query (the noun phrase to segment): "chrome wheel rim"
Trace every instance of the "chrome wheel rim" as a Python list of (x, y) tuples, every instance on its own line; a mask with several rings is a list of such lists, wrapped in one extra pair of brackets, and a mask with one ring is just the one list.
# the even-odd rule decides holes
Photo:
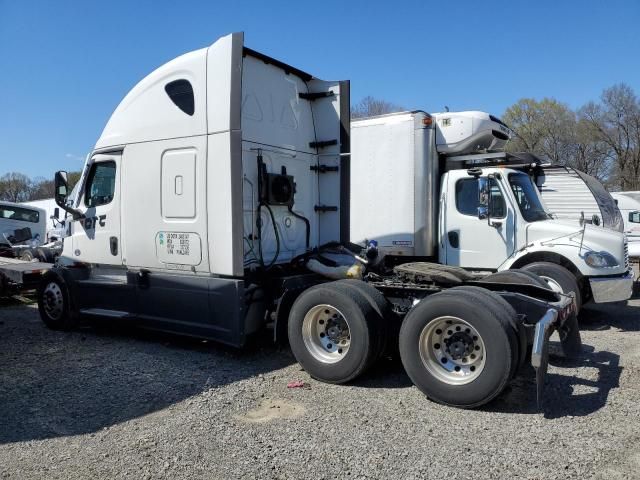
[(308, 311), (303, 320), (302, 329), (302, 335), (305, 346), (313, 358), (320, 362), (329, 364), (338, 362), (345, 357), (349, 349), (351, 339), (349, 325), (344, 315), (336, 308), (328, 304), (316, 305)]
[(427, 371), (439, 380), (450, 385), (461, 385), (469, 383), (476, 379), (483, 371), (486, 361), (486, 351), (482, 337), (472, 325), (458, 317), (444, 316), (433, 319), (423, 328), (419, 340), (419, 351), (422, 362)]
[(539, 275), (549, 286), (550, 289), (557, 293), (565, 293), (560, 285), (557, 281), (552, 278), (547, 276)]
[(57, 320), (60, 319), (63, 313), (64, 299), (60, 286), (54, 282), (50, 282), (43, 291), (43, 307), (47, 316), (53, 320)]

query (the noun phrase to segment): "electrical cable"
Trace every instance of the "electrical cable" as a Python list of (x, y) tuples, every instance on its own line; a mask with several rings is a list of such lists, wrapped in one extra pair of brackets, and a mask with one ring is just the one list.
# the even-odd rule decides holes
[(308, 250), (310, 246), (310, 222), (307, 218), (302, 215), (298, 214), (294, 212), (291, 205), (289, 205), (288, 208), (289, 213), (305, 222), (306, 230), (306, 249)]

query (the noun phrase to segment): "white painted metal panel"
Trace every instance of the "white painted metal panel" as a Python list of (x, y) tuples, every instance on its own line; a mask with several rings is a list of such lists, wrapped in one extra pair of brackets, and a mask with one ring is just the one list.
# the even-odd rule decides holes
[(207, 211), (209, 234), (208, 248), (211, 261), (211, 273), (239, 276), (243, 274), (242, 257), (242, 215), (241, 206), (242, 190), (242, 174), (241, 141), (239, 132), (226, 132), (208, 136), (208, 158), (207, 181), (208, 188)]
[(242, 51), (243, 47), (243, 33), (235, 33), (221, 38), (207, 49), (207, 129), (208, 133), (214, 133), (240, 129), (241, 78), (243, 65)]
[(316, 141), (310, 102), (299, 97), (299, 93), (308, 91), (306, 83), (295, 74), (288, 74), (282, 69), (251, 56), (246, 56), (243, 63), (242, 78), (242, 120), (243, 140), (284, 149), (315, 153), (308, 143)]
[(161, 160), (162, 189), (161, 204), (162, 216), (167, 219), (174, 218), (193, 218), (196, 214), (196, 151), (191, 148), (165, 151)]
[[(330, 82), (314, 79), (308, 82), (309, 92), (333, 92), (334, 96), (316, 99), (311, 104), (317, 140), (331, 141), (336, 139), (336, 144), (319, 149), (318, 164), (330, 167), (340, 167), (340, 153), (341, 149), (340, 140), (340, 82)], [(318, 244), (323, 244), (340, 239), (340, 175), (343, 173), (339, 171), (317, 174), (317, 186), (318, 204), (326, 206), (338, 206), (338, 211), (326, 211), (319, 214), (318, 239)]]
[[(153, 247), (160, 232), (187, 233), (198, 235), (203, 246), (208, 242), (207, 223), (207, 202), (206, 181), (207, 175), (206, 152), (206, 135), (160, 141), (138, 143), (126, 146), (122, 158), (122, 196), (123, 200), (122, 223), (123, 263), (130, 267), (167, 269), (166, 259), (158, 255), (157, 249)], [(175, 218), (163, 214), (163, 208), (167, 208), (167, 204), (162, 201), (163, 193), (162, 170), (165, 158), (169, 158), (179, 152), (195, 158), (194, 191), (194, 214), (187, 218)], [(201, 260), (194, 269), (199, 272), (209, 272), (208, 249), (203, 248)], [(172, 209), (180, 209), (182, 204), (177, 203), (168, 208)], [(193, 261), (185, 256), (185, 265), (192, 265)], [(188, 187), (183, 182), (183, 190)], [(174, 211), (170, 213), (185, 213)]]
[(414, 191), (413, 187), (414, 169), (414, 125), (413, 114), (402, 114), (351, 122), (351, 182), (350, 203), (351, 207), (350, 232), (351, 242), (362, 243), (365, 239), (378, 241), (380, 246), (388, 253), (413, 254), (414, 240)]

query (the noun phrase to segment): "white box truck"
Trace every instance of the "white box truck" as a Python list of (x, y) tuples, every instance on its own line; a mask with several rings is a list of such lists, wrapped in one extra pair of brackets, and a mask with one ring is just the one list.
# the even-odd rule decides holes
[(612, 302), (630, 299), (633, 283), (623, 234), (576, 221), (553, 219), (544, 206), (537, 189), (528, 174), (522, 171), (522, 159), (515, 159), (521, 164), (510, 167), (507, 153), (498, 151), (509, 138), (509, 130), (499, 119), (484, 112), (450, 112), (431, 115), (420, 110), (379, 116), (351, 122), (351, 241), (362, 244), (374, 239), (391, 262), (406, 261), (407, 257), (436, 261), (441, 264), (479, 271), (493, 272), (520, 269), (538, 274), (556, 291), (575, 294), (578, 305), (585, 301)]
[[(500, 393), (526, 359), (528, 345), (532, 345), (531, 361), (538, 371), (540, 393), (544, 380), (548, 336), (557, 329), (567, 354), (580, 350), (573, 297), (550, 291), (541, 279), (530, 275), (479, 279), (465, 270), (420, 263), (401, 265), (394, 271), (377, 271), (349, 248), (349, 83), (324, 81), (244, 46), (242, 33), (225, 36), (209, 47), (180, 56), (150, 74), (131, 90), (113, 113), (87, 161), (75, 197), (70, 200), (65, 171), (55, 173), (56, 203), (72, 217), (60, 262), (44, 276), (38, 296), (39, 310), (45, 325), (57, 329), (73, 328), (81, 315), (118, 318), (143, 327), (203, 337), (238, 346), (272, 322), (275, 340), (287, 339), (297, 360), (313, 378), (332, 383), (348, 383), (370, 367), (386, 349), (397, 349), (410, 378), (430, 398), (449, 405), (472, 407), (484, 404)], [(363, 278), (328, 281), (339, 272)]]

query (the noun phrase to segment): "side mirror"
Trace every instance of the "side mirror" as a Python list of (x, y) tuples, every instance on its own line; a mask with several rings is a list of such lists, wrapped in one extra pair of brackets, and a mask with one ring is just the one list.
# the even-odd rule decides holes
[(629, 222), (632, 223), (640, 223), (640, 211), (629, 212)]
[(482, 220), (488, 218), (489, 212), (489, 199), (490, 195), (489, 184), (487, 177), (478, 177), (478, 219)]
[(55, 201), (57, 205), (61, 206), (61, 207), (65, 205), (69, 190), (68, 185), (68, 177), (66, 171), (58, 171), (55, 175), (55, 181), (54, 179), (55, 189)]
[(57, 207), (55, 207), (54, 210), (53, 218), (58, 219), (59, 219), (59, 208)]
[(597, 215), (595, 213), (592, 217), (591, 223), (594, 225), (599, 226), (600, 226), (601, 220), (600, 222), (600, 217)]

